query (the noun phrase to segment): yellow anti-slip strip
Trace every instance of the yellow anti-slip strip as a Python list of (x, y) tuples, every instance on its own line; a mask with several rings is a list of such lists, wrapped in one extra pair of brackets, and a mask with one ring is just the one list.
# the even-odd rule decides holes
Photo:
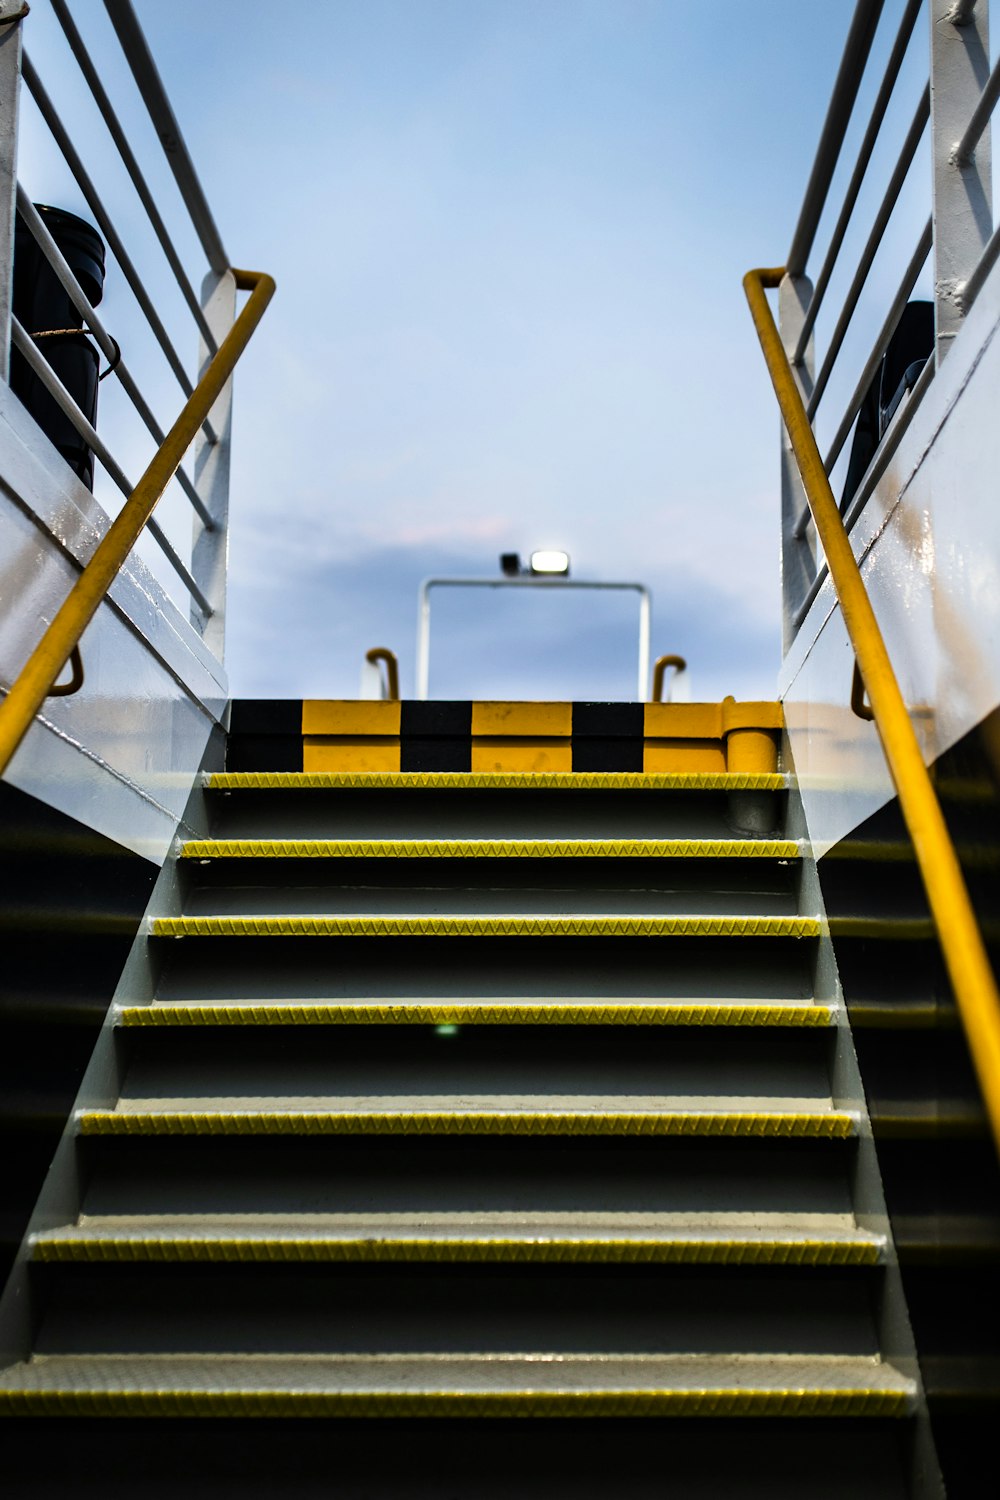
[(229, 937), (252, 936), (295, 937), (383, 937), (432, 936), (480, 937), (507, 936), (694, 937), (768, 937), (813, 938), (820, 936), (821, 924), (817, 918), (776, 916), (739, 917), (727, 916), (333, 916), (318, 915), (248, 916), (161, 917), (152, 921), (152, 934), (162, 937)]
[(814, 1138), (848, 1138), (857, 1133), (856, 1115), (843, 1111), (608, 1111), (423, 1110), (419, 1111), (238, 1110), (214, 1111), (148, 1109), (139, 1111), (82, 1111), (78, 1117), (79, 1132), (86, 1136), (358, 1135), (679, 1136)]
[(798, 859), (802, 851), (795, 840), (737, 839), (716, 840), (694, 839), (430, 840), (315, 840), (208, 839), (188, 841), (181, 850), (182, 859), (238, 858), (352, 859), (371, 858), (426, 859), (511, 858), (696, 858), (719, 859), (745, 858)]
[(420, 1263), (511, 1262), (784, 1265), (876, 1265), (881, 1261), (881, 1245), (871, 1238), (844, 1239), (691, 1237), (670, 1239), (607, 1236), (583, 1238), (465, 1237), (460, 1236), (360, 1238), (309, 1236), (144, 1235), (137, 1233), (93, 1236), (45, 1235), (34, 1242), (32, 1259), (45, 1262), (152, 1263), (306, 1262), (361, 1263), (416, 1262)]
[(779, 773), (721, 772), (346, 772), (253, 772), (210, 773), (207, 784), (218, 790), (255, 789), (325, 789), (332, 790), (417, 789), (480, 790), (501, 789), (564, 790), (623, 790), (780, 791), (790, 785), (787, 775)]
[(719, 1004), (597, 1003), (314, 1003), (278, 1002), (259, 1004), (211, 1003), (197, 1004), (166, 1003), (123, 1008), (117, 1022), (124, 1027), (251, 1025), (301, 1026), (324, 1025), (550, 1025), (555, 1024), (633, 1026), (825, 1027), (832, 1024), (833, 1012), (827, 1005), (756, 1002)]
[(11, 1415), (263, 1417), (654, 1417), (905, 1417), (912, 1408), (912, 1390), (860, 1386), (775, 1389), (755, 1389), (744, 1386), (716, 1387), (706, 1390), (649, 1389), (545, 1392), (537, 1390), (481, 1392), (417, 1391), (327, 1392), (290, 1389), (239, 1389), (190, 1390), (159, 1383), (150, 1387), (84, 1389), (52, 1387), (0, 1390), (0, 1412)]

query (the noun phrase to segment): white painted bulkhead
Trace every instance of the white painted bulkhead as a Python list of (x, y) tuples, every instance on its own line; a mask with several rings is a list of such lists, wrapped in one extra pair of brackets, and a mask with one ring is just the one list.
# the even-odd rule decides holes
[[(1000, 267), (993, 268), (851, 533), (854, 547), (928, 765), (932, 763), (1000, 705), (1000, 420), (997, 404), (1000, 376)], [(790, 647), (779, 675), (779, 695), (784, 701), (790, 750), (816, 855), (820, 856), (895, 795), (874, 725), (857, 717), (850, 707), (854, 656), (831, 582), (827, 577)]]
[[(72, 696), (50, 698), (13, 759), (6, 776), (15, 786), (153, 862), (164, 862), (213, 730), (226, 712), (228, 689), (225, 673), (197, 631), (136, 554), (132, 555), (81, 639), (85, 675), (83, 688)], [(108, 517), (9, 389), (0, 382), (0, 680), (12, 682), (108, 526)]]

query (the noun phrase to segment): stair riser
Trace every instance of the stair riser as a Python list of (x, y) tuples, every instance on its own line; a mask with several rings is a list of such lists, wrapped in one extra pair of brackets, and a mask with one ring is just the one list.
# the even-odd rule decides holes
[(878, 1352), (870, 1305), (879, 1270), (810, 1268), (643, 1266), (326, 1265), (103, 1265), (35, 1266), (35, 1280), (45, 1288), (46, 1312), (35, 1343), (38, 1354), (281, 1352), (290, 1353), (475, 1353), (479, 1352), (646, 1353), (832, 1353), (863, 1356)]
[(561, 790), (544, 796), (532, 790), (445, 791), (407, 790), (320, 791), (322, 790), (209, 792), (213, 837), (395, 838), (571, 838), (734, 837), (752, 823), (754, 833), (767, 834), (780, 829), (785, 817), (785, 793), (755, 793), (638, 791), (614, 792)]
[(852, 1142), (661, 1141), (628, 1138), (609, 1143), (591, 1139), (420, 1138), (283, 1139), (279, 1138), (89, 1138), (79, 1143), (87, 1187), (82, 1209), (86, 1214), (396, 1212), (766, 1212), (849, 1213), (851, 1207), (849, 1177), (855, 1148)]
[(674, 912), (794, 915), (798, 909), (799, 868), (796, 862), (747, 857), (722, 860), (700, 858), (612, 860), (598, 859), (325, 859), (221, 859), (184, 861), (185, 912), (190, 915), (217, 912), (253, 913), (326, 912), (556, 913), (568, 910), (596, 913), (670, 913)]
[(338, 1500), (448, 1500), (469, 1496), (470, 1475), (475, 1475), (476, 1500), (632, 1500), (810, 1500), (903, 1500), (907, 1493), (897, 1424), (876, 1419), (827, 1421), (724, 1420), (644, 1419), (566, 1420), (398, 1419), (325, 1421), (172, 1419), (166, 1436), (161, 1421), (136, 1417), (118, 1424), (111, 1444), (106, 1420), (48, 1418), (45, 1427), (47, 1454), (44, 1474), (39, 1472), (37, 1420), (7, 1421), (4, 1428), (11, 1482), (34, 1500), (133, 1495), (138, 1473), (151, 1500), (275, 1500), (275, 1453), (283, 1464), (284, 1483), (294, 1470), (296, 1500), (330, 1500), (332, 1453)]
[(221, 1027), (135, 1029), (122, 1033), (128, 1060), (122, 1101), (169, 1099), (198, 1110), (200, 1098), (258, 1098), (262, 1101), (305, 1098), (339, 1099), (366, 1096), (487, 1096), (515, 1101), (532, 1096), (598, 1095), (628, 1107), (630, 1097), (642, 1096), (669, 1106), (671, 1095), (713, 1101), (725, 1096), (762, 1097), (778, 1108), (785, 1098), (812, 1100), (818, 1106), (829, 1100), (829, 1054), (835, 1038), (832, 1028), (805, 1030), (627, 1027), (623, 1028), (466, 1026), (453, 1031), (432, 1026), (287, 1028)]
[(811, 940), (755, 939), (501, 938), (238, 938), (156, 939), (152, 956), (162, 971), (158, 993), (163, 1001), (191, 999), (248, 1000), (286, 996), (304, 999), (427, 997), (519, 997), (543, 999), (575, 996), (626, 999), (632, 996), (658, 998), (805, 999), (812, 993), (812, 964), (816, 946)]

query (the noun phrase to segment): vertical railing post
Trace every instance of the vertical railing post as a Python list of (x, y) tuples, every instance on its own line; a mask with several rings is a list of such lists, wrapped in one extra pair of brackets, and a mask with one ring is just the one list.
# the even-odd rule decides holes
[[(787, 653), (796, 632), (796, 614), (816, 575), (817, 565), (810, 537), (796, 535), (796, 523), (808, 504), (798, 468), (786, 430), (782, 423), (781, 434), (781, 559), (783, 652)], [(785, 275), (779, 288), (779, 323), (782, 342), (790, 362), (794, 356), (813, 289), (811, 281), (803, 275), (793, 277)], [(800, 363), (792, 368), (804, 401), (808, 402), (815, 374), (814, 341), (811, 335)]]
[[(210, 442), (202, 428), (196, 440), (194, 459), (194, 484), (212, 519), (212, 528), (205, 527), (195, 516), (192, 554), (192, 575), (211, 605), (213, 613), (206, 623), (197, 605), (192, 603), (191, 619), (212, 652), (221, 662), (224, 652), (232, 406), (232, 381), (231, 377), (210, 412), (210, 421), (218, 441)], [(236, 283), (231, 271), (221, 275), (211, 270), (204, 279), (201, 298), (207, 321), (219, 345), (236, 321)], [(200, 351), (199, 377), (210, 359), (210, 352), (202, 340)]]
[(16, 171), (22, 40), (22, 16), (24, 8), (20, 0), (0, 0), (0, 378), (6, 382), (9, 377), (14, 235), (16, 212)]
[(989, 126), (984, 132), (970, 160), (964, 163), (957, 162), (955, 149), (979, 99), (990, 72), (988, 18), (990, 0), (930, 0), (931, 36), (930, 56), (936, 357), (939, 366), (959, 329), (964, 315), (961, 293), (992, 233), (991, 149)]

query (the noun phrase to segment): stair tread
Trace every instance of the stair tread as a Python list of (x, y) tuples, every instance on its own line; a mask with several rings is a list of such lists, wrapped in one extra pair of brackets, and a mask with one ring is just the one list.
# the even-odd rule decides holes
[(821, 922), (816, 917), (786, 916), (681, 915), (665, 916), (631, 915), (604, 916), (565, 914), (540, 916), (532, 915), (390, 915), (339, 916), (318, 913), (286, 915), (208, 915), (153, 918), (151, 929), (154, 935), (166, 937), (243, 936), (621, 936), (767, 936), (797, 938), (819, 937)]
[(459, 1212), (430, 1214), (370, 1213), (85, 1216), (78, 1222), (34, 1235), (31, 1252), (37, 1260), (277, 1260), (482, 1259), (631, 1260), (877, 1264), (885, 1247), (885, 1236), (858, 1227), (847, 1214), (591, 1212)]
[(209, 1025), (429, 1024), (441, 1025), (488, 1024), (539, 1024), (731, 1026), (830, 1026), (834, 1017), (833, 1007), (806, 998), (764, 1001), (732, 1000), (715, 1001), (635, 999), (557, 999), (542, 1001), (497, 998), (454, 1001), (429, 999), (316, 1001), (277, 997), (267, 1001), (157, 1000), (147, 1005), (122, 1007), (115, 1018), (122, 1027)]
[(516, 1354), (224, 1355), (44, 1355), (0, 1371), (0, 1410), (101, 1409), (183, 1411), (185, 1398), (204, 1413), (280, 1414), (315, 1410), (380, 1413), (516, 1412), (554, 1415), (576, 1409), (596, 1414), (652, 1413), (793, 1415), (810, 1413), (904, 1416), (913, 1409), (917, 1385), (898, 1369), (876, 1357), (828, 1355), (590, 1355), (531, 1352)]
[(404, 858), (408, 859), (525, 858), (703, 858), (707, 859), (760, 858), (790, 860), (801, 858), (802, 849), (798, 840), (747, 838), (722, 839), (592, 838), (504, 839), (489, 838), (459, 839), (372, 839), (220, 838), (190, 840), (180, 848), (181, 859), (241, 859)]
[(400, 772), (217, 772), (208, 774), (205, 785), (214, 790), (376, 789), (393, 788), (476, 790), (503, 789), (566, 790), (725, 790), (779, 791), (787, 789), (791, 779), (783, 773), (715, 772)]

